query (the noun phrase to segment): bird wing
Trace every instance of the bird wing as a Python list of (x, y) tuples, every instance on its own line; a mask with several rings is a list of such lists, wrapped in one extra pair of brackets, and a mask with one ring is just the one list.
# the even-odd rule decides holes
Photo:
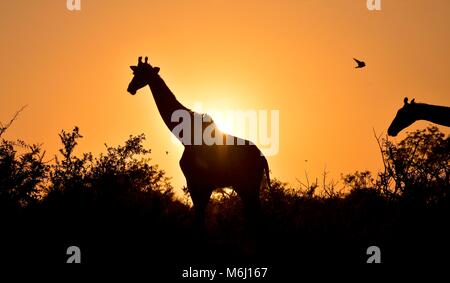
[(359, 64), (363, 63), (363, 62), (355, 58), (353, 58), (354, 61)]

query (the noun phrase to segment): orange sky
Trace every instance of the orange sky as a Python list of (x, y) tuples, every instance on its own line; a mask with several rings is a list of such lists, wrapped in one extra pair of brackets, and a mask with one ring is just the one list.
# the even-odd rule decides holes
[[(112, 146), (123, 143), (130, 134), (145, 133), (153, 153), (153, 161), (165, 169), (178, 189), (185, 183), (178, 163), (183, 147), (174, 145), (158, 113), (149, 89), (142, 90), (134, 97), (125, 92), (132, 75), (128, 66), (136, 63), (137, 55), (148, 55), (151, 63), (161, 68), (160, 74), (181, 102), (188, 108), (201, 101), (204, 109), (275, 109), (280, 111), (280, 146), (278, 154), (268, 158), (273, 177), (296, 184), (296, 178), (305, 181), (304, 170), (308, 171), (311, 179), (319, 177), (325, 166), (335, 180), (341, 174), (363, 169), (376, 170), (381, 167), (381, 160), (372, 131), (385, 132), (405, 96), (430, 104), (450, 105), (450, 55), (450, 0), (414, 0), (404, 1), (382, 0), (382, 11), (368, 12), (365, 0), (219, 1), (215, 0), (195, 1), (81, 0), (81, 11), (71, 12), (66, 9), (66, 0), (27, 1), (23, 0), (2, 1), (0, 12), (0, 121), (6, 122), (21, 105), (29, 105), (5, 137), (43, 143), (50, 159), (59, 146), (58, 132), (62, 129), (70, 130), (77, 124), (85, 138), (80, 142), (79, 151), (102, 152), (105, 142)], [(354, 69), (353, 57), (365, 60), (368, 66), (360, 70)], [(427, 122), (417, 122), (410, 130), (426, 127)]]

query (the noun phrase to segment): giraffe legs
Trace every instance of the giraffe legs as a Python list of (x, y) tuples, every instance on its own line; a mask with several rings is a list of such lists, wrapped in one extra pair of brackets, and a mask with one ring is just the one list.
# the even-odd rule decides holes
[(208, 188), (203, 186), (195, 185), (189, 182), (188, 183), (188, 189), (190, 193), (194, 208), (194, 226), (197, 232), (201, 235), (203, 235), (205, 231), (206, 210), (212, 191)]
[(243, 242), (243, 251), (246, 256), (252, 257), (257, 256), (261, 248), (261, 234), (262, 214), (260, 201), (259, 196), (259, 185), (254, 185), (252, 186), (245, 186), (239, 187), (235, 190), (239, 193), (238, 194), (242, 201), (245, 214), (245, 219), (246, 227)]
[(261, 212), (261, 207), (259, 195), (259, 184), (248, 187), (240, 187), (236, 190), (238, 193), (243, 203), (244, 211), (247, 224), (251, 230), (256, 230), (260, 224)]

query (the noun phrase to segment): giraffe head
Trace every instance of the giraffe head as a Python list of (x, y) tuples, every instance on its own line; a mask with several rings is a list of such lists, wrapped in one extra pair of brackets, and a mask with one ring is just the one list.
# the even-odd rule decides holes
[(408, 99), (406, 96), (404, 99), (404, 106), (398, 110), (398, 111), (394, 119), (388, 129), (388, 135), (391, 136), (396, 136), (400, 131), (414, 123), (417, 119), (416, 118), (416, 112), (415, 110), (416, 106), (414, 98), (410, 103), (408, 103)]
[(145, 62), (142, 62), (142, 57), (139, 57), (137, 66), (129, 66), (133, 72), (134, 76), (129, 85), (127, 89), (128, 92), (133, 95), (136, 94), (137, 90), (138, 90), (147, 85), (152, 81), (152, 79), (156, 77), (160, 69), (159, 67), (152, 67), (148, 62), (148, 57), (145, 57)]

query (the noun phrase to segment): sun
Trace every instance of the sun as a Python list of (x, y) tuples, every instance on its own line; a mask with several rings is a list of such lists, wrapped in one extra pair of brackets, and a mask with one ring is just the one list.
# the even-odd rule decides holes
[(212, 118), (217, 126), (221, 132), (226, 133), (231, 133), (235, 132), (235, 124), (232, 118), (228, 118), (223, 115), (211, 113), (208, 113)]
[(193, 110), (199, 113), (205, 113), (209, 115), (215, 123), (221, 132), (229, 134), (236, 134), (239, 129), (238, 129), (236, 121), (236, 111), (229, 107), (228, 107), (230, 103), (224, 99), (220, 99), (222, 100), (204, 103), (200, 102), (195, 102), (194, 105)]

